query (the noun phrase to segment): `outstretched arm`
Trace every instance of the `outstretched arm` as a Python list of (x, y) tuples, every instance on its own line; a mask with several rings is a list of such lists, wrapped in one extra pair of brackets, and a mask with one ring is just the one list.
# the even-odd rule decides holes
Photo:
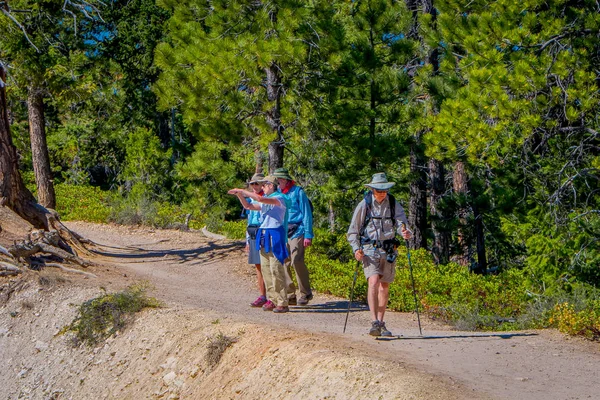
[(249, 195), (254, 194), (254, 193), (249, 192), (242, 189), (232, 189), (227, 192), (229, 194), (236, 195), (245, 209), (254, 210), (260, 210), (260, 205), (256, 203), (249, 203), (246, 199), (247, 197), (254, 198), (254, 197)]
[(281, 204), (280, 200), (276, 197), (267, 197), (259, 195), (253, 192), (248, 191), (241, 189), (234, 188), (228, 191), (228, 195), (229, 194), (237, 195), (241, 202), (244, 208), (256, 210), (260, 210), (260, 206), (256, 204), (249, 204), (245, 198), (251, 198), (256, 201), (261, 203), (275, 205), (277, 206)]

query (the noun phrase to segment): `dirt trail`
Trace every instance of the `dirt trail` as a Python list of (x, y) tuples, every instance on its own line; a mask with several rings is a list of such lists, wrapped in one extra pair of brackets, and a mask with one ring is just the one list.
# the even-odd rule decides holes
[(116, 250), (106, 256), (123, 269), (153, 282), (157, 289), (155, 294), (169, 304), (211, 310), (231, 319), (266, 324), (278, 324), (297, 331), (332, 333), (333, 340), (354, 347), (361, 346), (366, 353), (376, 352), (393, 361), (402, 361), (424, 372), (446, 376), (473, 389), (501, 399), (586, 399), (600, 396), (600, 350), (597, 344), (567, 338), (553, 330), (491, 333), (459, 332), (423, 319), (423, 337), (419, 336), (416, 318), (413, 314), (391, 313), (386, 315), (387, 326), (401, 338), (397, 340), (375, 340), (366, 334), (370, 319), (365, 307), (357, 304), (350, 316), (346, 333), (342, 334), (347, 304), (345, 300), (317, 294), (308, 307), (293, 307), (291, 313), (279, 315), (249, 308), (247, 304), (255, 297), (253, 270), (246, 264), (241, 244), (230, 241), (211, 241), (196, 233), (158, 231), (79, 223), (72, 223), (71, 228), (87, 237), (104, 244), (133, 246), (130, 251)]

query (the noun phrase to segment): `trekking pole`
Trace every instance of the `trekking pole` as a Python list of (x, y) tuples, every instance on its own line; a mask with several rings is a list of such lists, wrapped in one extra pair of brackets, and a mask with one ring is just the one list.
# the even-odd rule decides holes
[[(410, 276), (411, 280), (414, 299), (415, 305), (415, 309), (417, 316), (420, 335), (421, 336), (422, 336), (422, 332), (419, 312), (418, 301), (416, 293), (415, 282), (413, 274), (413, 270), (412, 265), (409, 245), (409, 241), (405, 239), (406, 246), (407, 250), (407, 255), (409, 267)], [(407, 229), (406, 227), (405, 225), (405, 229)]]
[(350, 310), (351, 304), (353, 300), (353, 294), (357, 277), (359, 264), (361, 262), (357, 260), (355, 269), (354, 274), (352, 286), (350, 299), (348, 305), (343, 332), (344, 334), (346, 329), (346, 328)]

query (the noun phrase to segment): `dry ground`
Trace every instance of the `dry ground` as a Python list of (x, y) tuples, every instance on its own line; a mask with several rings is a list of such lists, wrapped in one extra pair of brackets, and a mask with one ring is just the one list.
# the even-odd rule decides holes
[[(211, 240), (196, 232), (170, 231), (84, 223), (69, 223), (72, 229), (106, 246), (97, 266), (88, 269), (99, 277), (89, 278), (50, 270), (29, 273), (24, 287), (0, 307), (0, 354), (4, 367), (0, 380), (0, 398), (62, 398), (85, 399), (199, 398), (250, 399), (268, 398), (337, 399), (376, 398), (393, 399), (594, 399), (600, 392), (600, 350), (596, 344), (568, 338), (553, 331), (482, 333), (456, 331), (423, 318), (423, 336), (419, 336), (415, 315), (389, 312), (387, 325), (400, 338), (388, 341), (376, 340), (366, 334), (370, 318), (365, 307), (357, 304), (349, 319), (346, 333), (342, 334), (347, 304), (345, 300), (317, 294), (308, 307), (293, 307), (292, 312), (281, 315), (249, 308), (247, 304), (255, 298), (255, 278), (245, 259), (241, 243), (224, 240)], [(152, 294), (166, 304), (164, 308), (144, 311), (132, 326), (96, 349), (72, 346), (69, 337), (57, 333), (72, 320), (79, 304), (108, 290), (118, 290), (140, 279), (150, 280), (155, 288)], [(208, 344), (220, 334), (236, 340), (214, 367), (206, 359)], [(6, 243), (6, 228), (0, 237)]]

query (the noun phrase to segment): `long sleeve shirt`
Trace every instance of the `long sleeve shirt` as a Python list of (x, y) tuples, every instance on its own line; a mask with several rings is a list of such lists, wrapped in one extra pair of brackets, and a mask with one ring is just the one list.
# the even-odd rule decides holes
[[(378, 203), (374, 198), (371, 207), (371, 218), (365, 229), (365, 236), (371, 240), (378, 241), (393, 239), (397, 233), (401, 235), (402, 227), (402, 223), (408, 228), (408, 223), (406, 215), (402, 206), (396, 200), (395, 207), (395, 215), (396, 225), (394, 231), (394, 225), (391, 218), (391, 214), (389, 196), (387, 196), (382, 203)], [(367, 205), (364, 199), (358, 205), (355, 210), (347, 234), (347, 238), (352, 248), (353, 252), (361, 248), (360, 237), (361, 232), (367, 213)]]
[(292, 238), (296, 238), (303, 235), (307, 239), (314, 239), (313, 226), (313, 215), (307, 195), (301, 187), (293, 185), (291, 189), (286, 193), (291, 203), (289, 211), (289, 224), (295, 224), (299, 225)]

